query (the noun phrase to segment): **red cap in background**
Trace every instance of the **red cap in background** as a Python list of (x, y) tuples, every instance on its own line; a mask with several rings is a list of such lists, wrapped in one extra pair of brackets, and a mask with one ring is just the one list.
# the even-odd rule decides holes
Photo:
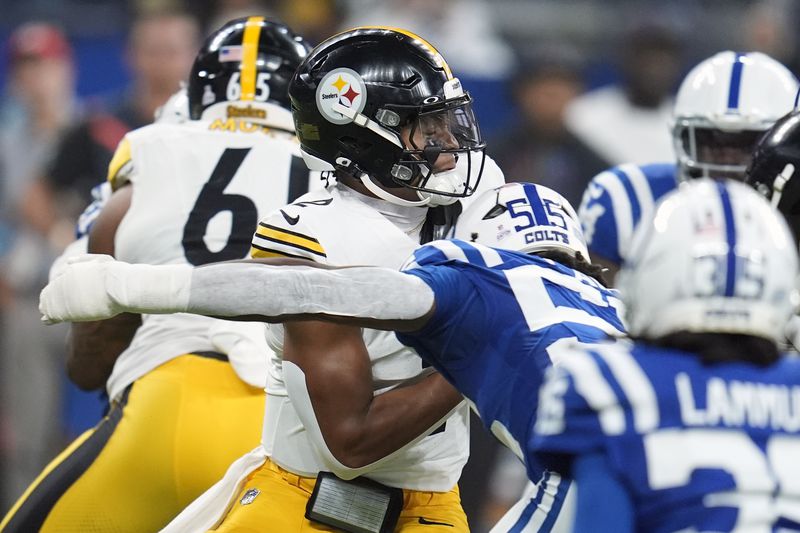
[(31, 22), (22, 25), (14, 31), (9, 39), (9, 59), (11, 63), (24, 59), (44, 58), (72, 60), (72, 50), (64, 34), (57, 28), (50, 24), (38, 22)]

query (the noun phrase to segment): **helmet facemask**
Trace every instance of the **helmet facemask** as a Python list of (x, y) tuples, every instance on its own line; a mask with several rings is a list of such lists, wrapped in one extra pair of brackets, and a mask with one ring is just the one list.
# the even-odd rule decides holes
[(704, 177), (720, 179), (728, 178), (743, 182), (755, 147), (767, 126), (762, 129), (722, 129), (707, 119), (697, 118), (683, 118), (677, 119), (673, 130), (674, 145), (680, 168), (679, 179), (683, 180)]
[(485, 158), (483, 141), (472, 108), (472, 101), (469, 95), (464, 96), (441, 103), (426, 104), (412, 109), (401, 109), (402, 106), (386, 106), (390, 113), (408, 117), (400, 128), (400, 139), (404, 146), (402, 152), (390, 170), (390, 178), (394, 184), (417, 191), (421, 199), (428, 199), (431, 205), (446, 205), (473, 194), (477, 188), (482, 175)]

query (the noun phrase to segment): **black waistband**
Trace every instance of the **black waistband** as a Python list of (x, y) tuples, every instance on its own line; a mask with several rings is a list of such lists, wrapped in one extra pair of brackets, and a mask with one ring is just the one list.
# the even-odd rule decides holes
[(227, 355), (219, 352), (213, 351), (194, 351), (189, 353), (189, 355), (195, 355), (201, 357), (213, 359), (222, 361), (229, 362), (229, 359)]

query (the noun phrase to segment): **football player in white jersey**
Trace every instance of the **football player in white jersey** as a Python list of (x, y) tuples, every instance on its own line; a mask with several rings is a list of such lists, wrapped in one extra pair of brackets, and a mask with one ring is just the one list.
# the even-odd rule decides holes
[[(97, 427), (81, 436), (44, 470), (7, 514), (0, 527), (3, 531), (157, 531), (221, 476), (232, 461), (256, 445), (264, 409), (263, 386), (267, 361), (245, 361), (240, 366), (218, 351), (211, 337), (216, 320), (187, 315), (161, 316), (127, 314), (110, 320), (73, 325), (68, 356), (68, 374), (80, 386), (89, 390), (105, 386), (111, 402), (110, 411)], [(310, 47), (286, 26), (256, 17), (233, 20), (209, 37), (195, 60), (187, 89), (189, 121), (166, 120), (126, 134), (109, 166), (109, 182), (114, 192), (94, 222), (89, 237), (89, 251), (107, 253), (135, 263), (196, 265), (248, 256), (251, 235), (261, 216), (310, 190), (310, 175), (301, 158), (291, 119), (287, 90), (290, 78)]]
[(756, 52), (740, 53), (725, 51), (706, 59), (693, 68), (682, 82), (676, 98), (673, 114), (672, 134), (677, 162), (657, 162), (645, 165), (623, 164), (600, 173), (591, 180), (584, 194), (579, 213), (593, 262), (606, 266), (612, 278), (623, 260), (634, 230), (640, 220), (647, 220), (660, 198), (677, 187), (679, 182), (699, 177), (744, 179), (744, 172), (756, 143), (762, 134), (779, 118), (792, 109), (798, 89), (798, 80), (787, 68), (765, 54)]
[[(79, 217), (75, 227), (76, 240), (69, 244), (59, 257), (55, 260), (50, 270), (50, 277), (53, 278), (59, 271), (69, 257), (87, 253), (88, 249), (88, 239), (90, 230), (100, 213), (112, 194), (113, 190), (110, 182), (106, 180), (92, 188), (91, 193), (92, 201), (84, 210)], [(154, 123), (167, 123), (180, 124), (189, 120), (189, 113), (188, 96), (186, 87), (182, 85), (180, 89), (170, 97), (164, 105), (156, 109), (154, 116)]]
[[(342, 495), (353, 487), (376, 493), (357, 497), (360, 506), (370, 497), (390, 499), (391, 504), (377, 515), (397, 531), (468, 531), (456, 484), (468, 455), (468, 409), (458, 392), (390, 333), (320, 322), (301, 322), (270, 328), (269, 342), (275, 353), (269, 374), (262, 446), (231, 468), (227, 478), (178, 517), (167, 529), (177, 531), (256, 529), (264, 523), (279, 531), (329, 530), (321, 523), (348, 528), (321, 508), (342, 483)], [(502, 174), (493, 162), (483, 160), (483, 146), (471, 108), (471, 101), (439, 53), (421, 37), (402, 30), (383, 28), (358, 28), (325, 40), (301, 65), (290, 86), (295, 125), (306, 162), (315, 170), (335, 173), (337, 186), (307, 195), (263, 219), (253, 237), (251, 256), (301, 258), (327, 265), (376, 265), (398, 268), (416, 246), (442, 232), (461, 208), (460, 200), (478, 187), (502, 183)], [(354, 502), (336, 499), (335, 507), (346, 509)], [(327, 364), (319, 360), (322, 353), (330, 355)]]

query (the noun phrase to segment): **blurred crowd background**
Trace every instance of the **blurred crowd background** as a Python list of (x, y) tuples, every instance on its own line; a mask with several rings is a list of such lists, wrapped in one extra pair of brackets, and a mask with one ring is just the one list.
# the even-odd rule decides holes
[[(408, 28), (435, 44), (475, 99), (475, 106), (490, 155), (497, 160), (509, 180), (539, 182), (561, 191), (577, 208), (585, 185), (595, 173), (621, 162), (660, 162), (674, 160), (668, 126), (673, 94), (682, 76), (697, 62), (720, 50), (758, 50), (768, 53), (797, 73), (799, 52), (794, 29), (800, 21), (800, 6), (792, 0), (680, 0), (666, 3), (626, 0), (199, 0), (0, 0), (0, 341), (0, 517), (44, 465), (74, 436), (100, 419), (105, 404), (101, 392), (80, 392), (66, 381), (63, 362), (66, 328), (41, 326), (36, 304), (51, 262), (74, 237), (75, 219), (91, 200), (90, 188), (104, 180), (111, 154), (126, 131), (152, 122), (153, 114), (185, 79), (203, 36), (233, 17), (260, 14), (278, 17), (315, 43), (342, 29), (367, 23)], [(474, 531), (485, 531), (519, 496), (526, 477), (522, 466), (493, 443), (475, 422), (473, 456), (462, 481), (464, 505)]]

